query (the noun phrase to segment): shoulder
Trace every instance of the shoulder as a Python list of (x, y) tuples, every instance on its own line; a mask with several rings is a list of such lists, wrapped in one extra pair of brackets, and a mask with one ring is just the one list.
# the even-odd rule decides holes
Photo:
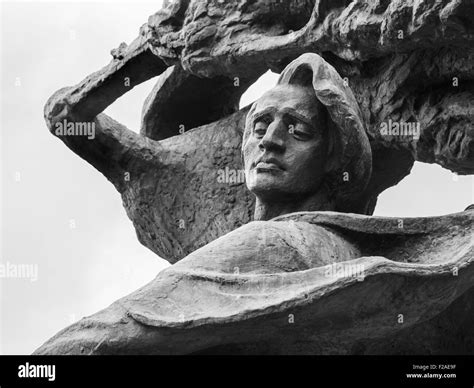
[(338, 261), (344, 261), (357, 257), (358, 253), (350, 243), (329, 228), (303, 221), (281, 221), (271, 220), (269, 221), (252, 221), (223, 236), (192, 253), (175, 265), (179, 267), (184, 266), (227, 273), (274, 273), (300, 271), (329, 264)]

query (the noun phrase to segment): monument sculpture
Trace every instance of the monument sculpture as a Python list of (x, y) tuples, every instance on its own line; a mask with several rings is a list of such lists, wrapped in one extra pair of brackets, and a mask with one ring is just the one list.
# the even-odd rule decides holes
[[(460, 174), (474, 173), (474, 139), (472, 103), (472, 26), (460, 15), (474, 7), (470, 2), (446, 1), (437, 3), (300, 1), (218, 2), (198, 0), (172, 2), (150, 18), (133, 44), (112, 50), (113, 62), (74, 87), (60, 89), (46, 102), (45, 119), (51, 132), (105, 175), (118, 190), (141, 243), (173, 264), (148, 284), (101, 311), (66, 328), (37, 349), (36, 354), (338, 354), (472, 353), (474, 349), (474, 320), (473, 209), (434, 218), (389, 218), (372, 216), (378, 194), (407, 176), (415, 160), (439, 164)], [(133, 86), (161, 73), (159, 81), (144, 105), (141, 134), (137, 134), (100, 112)], [(281, 72), (278, 84), (250, 106), (238, 111), (237, 102), (246, 88), (268, 68)], [(94, 138), (56, 129), (63, 123), (94, 123)], [(245, 182), (218, 180), (219, 169), (245, 170)], [(428, 30), (438, 35), (436, 47), (424, 40)]]

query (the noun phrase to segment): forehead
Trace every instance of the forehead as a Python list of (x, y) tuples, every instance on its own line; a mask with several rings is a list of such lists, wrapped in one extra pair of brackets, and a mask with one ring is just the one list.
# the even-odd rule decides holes
[(256, 102), (255, 113), (257, 113), (268, 108), (275, 108), (278, 110), (285, 110), (285, 108), (290, 108), (307, 115), (312, 116), (317, 114), (320, 103), (317, 99), (312, 88), (293, 85), (280, 85), (268, 91)]

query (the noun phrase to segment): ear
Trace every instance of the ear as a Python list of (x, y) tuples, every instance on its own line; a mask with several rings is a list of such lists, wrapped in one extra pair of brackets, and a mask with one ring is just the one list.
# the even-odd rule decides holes
[(327, 129), (326, 133), (327, 141), (327, 158), (325, 166), (325, 173), (335, 172), (339, 168), (341, 160), (340, 149), (340, 145), (338, 144), (337, 127), (330, 118), (327, 114)]

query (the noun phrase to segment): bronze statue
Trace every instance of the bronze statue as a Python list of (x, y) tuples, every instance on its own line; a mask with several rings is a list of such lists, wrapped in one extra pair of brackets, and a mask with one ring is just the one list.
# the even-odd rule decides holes
[[(372, 173), (372, 154), (362, 114), (351, 90), (333, 67), (315, 53), (306, 53), (297, 58), (284, 69), (276, 86), (253, 104), (246, 116), (241, 149), (247, 188), (255, 197), (254, 220), (196, 249), (162, 272), (150, 283), (99, 312), (64, 329), (37, 350), (35, 354), (184, 354), (197, 353), (270, 354), (359, 353), (389, 342), (404, 328), (417, 327), (438, 314), (470, 287), (474, 278), (472, 237), (469, 230), (472, 225), (472, 211), (441, 217), (410, 219), (372, 217), (373, 199), (365, 192)], [(166, 173), (187, 160), (176, 158), (178, 137), (170, 140), (154, 141), (132, 133), (102, 114), (98, 116), (86, 99), (74, 106), (72, 89), (62, 89), (49, 100), (45, 113), (50, 130), (54, 133), (55, 123), (65, 120), (75, 122), (94, 120), (97, 137), (91, 142), (84, 137), (63, 135), (62, 140), (106, 175), (120, 191), (131, 214), (150, 217), (138, 204), (150, 198), (144, 182), (150, 182), (149, 169), (160, 178), (151, 182), (157, 187), (169, 183)], [(156, 244), (156, 251), (186, 253), (189, 247)], [(142, 191), (129, 188), (126, 176), (129, 171)], [(451, 250), (448, 236), (456, 231), (456, 250)], [(159, 191), (153, 186), (149, 191), (165, 198), (169, 191)], [(150, 227), (150, 239), (159, 240), (159, 233)], [(236, 209), (242, 199), (233, 197)]]

